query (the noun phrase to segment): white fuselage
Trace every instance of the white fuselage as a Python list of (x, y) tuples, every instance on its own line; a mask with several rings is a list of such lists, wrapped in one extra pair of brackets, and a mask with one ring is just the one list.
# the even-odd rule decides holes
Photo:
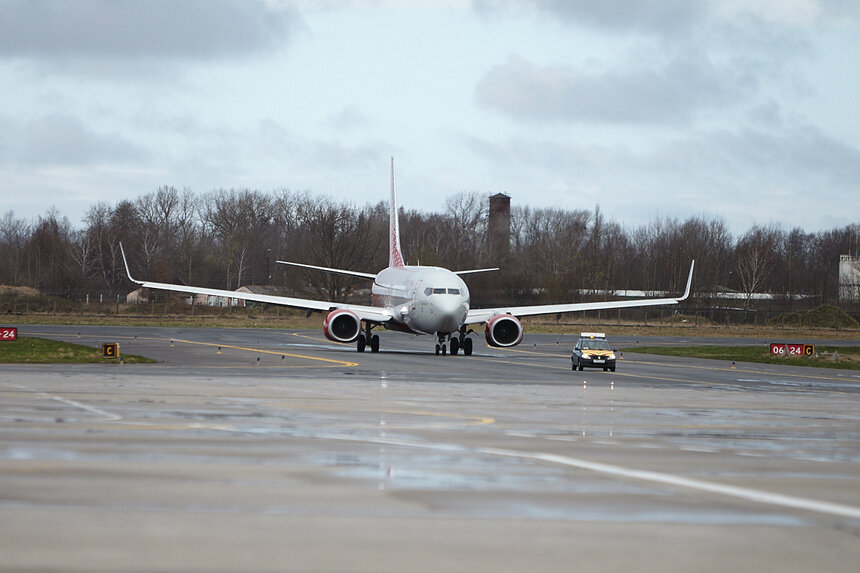
[(373, 306), (389, 309), (393, 316), (392, 323), (386, 327), (413, 332), (430, 334), (455, 332), (464, 324), (469, 308), (470, 295), (466, 285), (460, 276), (444, 268), (408, 266), (386, 268), (377, 275), (372, 288)]

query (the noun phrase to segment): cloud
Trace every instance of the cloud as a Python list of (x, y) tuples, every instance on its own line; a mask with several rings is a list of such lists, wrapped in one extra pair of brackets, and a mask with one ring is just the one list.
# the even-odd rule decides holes
[(597, 2), (590, 0), (477, 0), (472, 4), (479, 13), (491, 14), (512, 10), (519, 11), (523, 10), (551, 15), (566, 23), (584, 27), (598, 28), (606, 31), (617, 32), (641, 31), (646, 33), (669, 34), (684, 33), (697, 24), (707, 15), (707, 3), (693, 1), (671, 2), (664, 0), (604, 0)]
[(638, 221), (657, 214), (684, 217), (702, 208), (728, 218), (736, 231), (752, 224), (778, 220), (789, 226), (799, 226), (808, 230), (822, 229), (853, 222), (860, 207), (860, 149), (835, 139), (813, 126), (790, 122), (775, 129), (745, 126), (729, 129), (705, 129), (674, 137), (653, 137), (648, 147), (636, 149), (620, 144), (585, 144), (574, 141), (556, 141), (532, 137), (514, 137), (500, 141), (467, 137), (463, 144), (488, 165), (501, 166), (498, 177), (509, 184), (507, 191), (534, 205), (570, 205), (572, 201), (586, 209), (598, 202), (608, 215)]
[(476, 88), (476, 97), (479, 103), (516, 119), (527, 120), (576, 122), (585, 121), (635, 123), (674, 123), (688, 120), (703, 109), (732, 102), (745, 88), (743, 82), (727, 71), (713, 66), (705, 59), (696, 62), (686, 59), (677, 59), (660, 67), (616, 70), (607, 72), (582, 71), (572, 66), (562, 65), (537, 65), (519, 57), (511, 57), (506, 63), (493, 67), (479, 81)]
[(368, 116), (360, 109), (357, 106), (350, 104), (331, 116), (328, 123), (335, 128), (341, 130), (349, 130), (369, 127), (372, 123)]
[(570, 25), (600, 29), (607, 32), (624, 33), (633, 32), (677, 38), (695, 29), (720, 25), (751, 27), (773, 26), (789, 28), (799, 28), (828, 25), (856, 24), (860, 17), (860, 5), (852, 0), (703, 0), (670, 2), (666, 0), (605, 0), (598, 2), (591, 0), (474, 0), (473, 7), (480, 14), (496, 14), (506, 12), (527, 12), (548, 15)]
[[(791, 189), (796, 196), (828, 196), (834, 200), (847, 199), (857, 195), (860, 178), (860, 149), (830, 137), (814, 126), (806, 125), (790, 125), (784, 129), (770, 130), (746, 127), (735, 130), (712, 130), (681, 139), (667, 145), (653, 157), (654, 167), (663, 170), (684, 168), (690, 173), (714, 182), (722, 182), (725, 186), (738, 185), (740, 193), (759, 193), (771, 188)], [(751, 180), (752, 184), (737, 183)]]
[(81, 166), (98, 164), (136, 162), (148, 156), (147, 151), (134, 143), (119, 135), (100, 133), (95, 131), (73, 116), (62, 114), (51, 114), (35, 120), (20, 122), (9, 119), (0, 119), (0, 127), (4, 134), (0, 142), (0, 164), (39, 167), (71, 165)]
[(148, 0), (144, 2), (132, 0), (1, 0), (0, 5), (0, 57), (16, 57), (49, 60), (88, 59), (129, 60), (154, 58), (211, 60), (223, 57), (247, 55), (282, 44), (299, 23), (298, 18), (290, 9), (274, 8), (264, 2), (237, 0)]

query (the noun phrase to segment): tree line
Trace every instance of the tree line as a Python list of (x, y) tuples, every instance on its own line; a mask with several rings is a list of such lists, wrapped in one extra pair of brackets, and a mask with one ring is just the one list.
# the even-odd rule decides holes
[[(79, 300), (85, 293), (126, 294), (134, 287), (126, 278), (119, 245), (124, 244), (135, 278), (227, 289), (248, 285), (270, 285), (296, 294), (336, 300), (365, 296), (366, 280), (275, 264), (278, 259), (374, 273), (388, 264), (388, 207), (386, 201), (362, 206), (321, 196), (284, 190), (271, 192), (243, 189), (219, 190), (200, 195), (166, 185), (137, 199), (91, 205), (78, 229), (54, 207), (33, 221), (17, 218), (10, 210), (0, 220), (0, 284), (33, 287), (43, 293)], [(682, 291), (691, 259), (697, 259), (693, 290), (700, 299), (722, 291), (770, 293), (792, 308), (798, 296), (817, 304), (837, 302), (839, 254), (856, 253), (859, 224), (812, 233), (773, 225), (757, 225), (734, 237), (723, 219), (696, 216), (685, 219), (659, 218), (631, 229), (606, 218), (599, 206), (592, 210), (514, 206), (511, 210), (509, 240), (500, 246), (489, 238), (487, 195), (464, 192), (447, 198), (442, 212), (429, 213), (400, 209), (402, 249), (410, 264), (439, 265), (456, 270), (500, 266), (501, 272), (468, 276), (474, 305), (538, 303), (584, 300), (592, 293), (632, 289), (676, 293)]]

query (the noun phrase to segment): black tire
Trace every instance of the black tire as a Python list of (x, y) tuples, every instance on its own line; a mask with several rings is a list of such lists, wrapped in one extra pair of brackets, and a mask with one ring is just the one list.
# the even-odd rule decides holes
[(446, 345), (442, 344), (441, 346), (440, 344), (441, 350), (442, 357), (447, 355), (447, 349)]
[(440, 346), (438, 343), (435, 348), (435, 353), (437, 356), (441, 353)]
[(610, 366), (610, 371), (613, 372), (615, 372), (616, 368), (617, 367), (613, 366), (611, 368)]
[(376, 353), (380, 352), (379, 351), (380, 344), (380, 340), (378, 335), (373, 335), (370, 342), (371, 352)]
[(364, 336), (362, 335), (361, 334), (357, 340), (357, 351), (361, 353), (365, 352), (366, 344), (366, 340)]
[(578, 370), (581, 371), (582, 371), (584, 367), (581, 361), (578, 361)]
[(459, 344), (459, 340), (456, 338), (451, 338), (450, 343), (450, 352), (452, 356), (454, 356), (458, 355), (460, 345)]
[(471, 338), (466, 338), (463, 343), (463, 352), (465, 356), (471, 356), (473, 351), (473, 342)]

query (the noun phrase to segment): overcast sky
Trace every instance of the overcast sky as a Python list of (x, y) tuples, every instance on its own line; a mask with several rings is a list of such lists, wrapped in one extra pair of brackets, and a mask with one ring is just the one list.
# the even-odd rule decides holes
[(0, 0), (0, 215), (12, 209), (17, 217), (35, 218), (54, 205), (78, 228), (86, 210), (97, 202), (133, 199), (166, 184), (203, 193), (222, 188), (307, 191), (363, 204), (388, 200), (390, 155), (396, 159), (400, 205), (425, 211), (443, 211), (445, 198), (457, 192), (508, 193), (514, 205), (593, 209), (598, 204), (606, 217), (632, 227), (659, 217), (723, 217), (733, 232), (741, 233), (755, 223), (799, 226), (810, 232), (860, 222), (860, 3), (855, 0), (460, 0), (388, 1), (57, 0)]

